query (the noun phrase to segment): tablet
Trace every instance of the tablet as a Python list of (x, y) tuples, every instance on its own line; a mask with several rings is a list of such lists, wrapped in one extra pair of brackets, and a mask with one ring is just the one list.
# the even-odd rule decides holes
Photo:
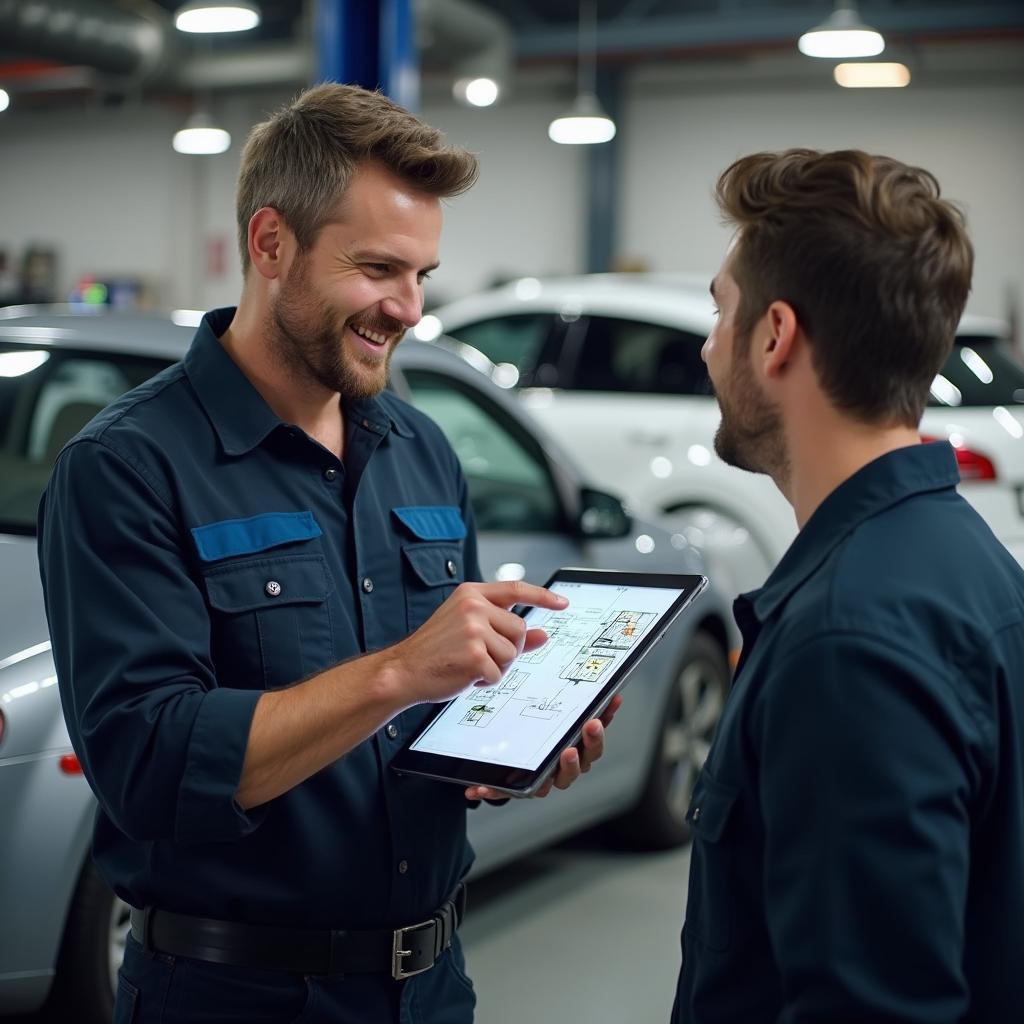
[(674, 619), (706, 587), (707, 579), (701, 575), (648, 574), (567, 568), (558, 570), (545, 586), (569, 599), (569, 607), (558, 611), (530, 607), (519, 612), (530, 627), (544, 627), (549, 639), (541, 648), (514, 659), (498, 684), (473, 685), (439, 709), (424, 727), (406, 743), (391, 765), (397, 772), (418, 774), (463, 785), (485, 785), (518, 796), (528, 796), (543, 783), (554, 768), (562, 751), (579, 742), (584, 722), (600, 715), (640, 660), (664, 634)]

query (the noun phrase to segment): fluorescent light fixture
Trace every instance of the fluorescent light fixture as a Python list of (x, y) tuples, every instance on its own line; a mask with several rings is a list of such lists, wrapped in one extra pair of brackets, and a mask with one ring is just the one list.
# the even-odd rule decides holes
[(571, 109), (550, 123), (548, 133), (550, 140), (560, 144), (598, 144), (610, 141), (616, 134), (616, 124), (609, 118), (600, 105), (595, 95), (584, 93), (578, 95)]
[(840, 63), (834, 69), (834, 78), (837, 84), (845, 88), (902, 88), (909, 84), (911, 77), (908, 68), (900, 63), (868, 62)]
[(460, 101), (468, 105), (481, 108), (493, 105), (497, 100), (500, 94), (500, 89), (498, 84), (495, 80), (488, 77), (477, 77), (473, 78), (460, 78), (453, 83), (453, 95)]
[(251, 30), (260, 24), (261, 16), (257, 5), (246, 0), (228, 0), (222, 3), (215, 0), (193, 0), (180, 6), (175, 15), (175, 25), (178, 30), (191, 33), (213, 33), (236, 32)]
[(826, 21), (800, 36), (797, 46), (801, 53), (812, 57), (838, 59), (875, 56), (883, 51), (885, 43), (882, 34), (860, 22), (855, 5), (839, 0), (834, 12)]
[(8, 92), (0, 87), (0, 112), (6, 110), (10, 104), (10, 97)]
[(186, 121), (185, 126), (174, 135), (172, 142), (173, 149), (180, 153), (194, 155), (210, 155), (222, 153), (228, 149), (231, 143), (231, 136), (227, 131), (215, 125), (209, 116), (202, 111), (197, 111)]

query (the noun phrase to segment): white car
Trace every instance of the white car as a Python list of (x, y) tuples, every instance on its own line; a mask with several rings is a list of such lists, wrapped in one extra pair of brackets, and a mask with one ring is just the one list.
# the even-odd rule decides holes
[[(573, 452), (593, 479), (625, 495), (636, 513), (661, 520), (696, 545), (727, 559), (736, 592), (759, 586), (793, 539), (797, 528), (792, 510), (768, 478), (729, 467), (714, 454), (713, 440), (720, 416), (699, 351), (713, 323), (713, 306), (707, 289), (712, 276), (604, 274), (550, 280), (526, 279), (437, 308), (413, 330), (424, 341), (445, 334), (461, 343), (460, 352), (505, 388), (515, 387), (528, 408)], [(1011, 356), (1006, 325), (997, 320), (966, 316), (960, 323), (955, 348), (933, 385), (931, 401), (920, 424), (923, 437), (948, 438), (956, 449), (962, 477), (961, 490), (1016, 557), (1024, 565), (1024, 370)], [(758, 554), (752, 558), (747, 535), (755, 542)]]

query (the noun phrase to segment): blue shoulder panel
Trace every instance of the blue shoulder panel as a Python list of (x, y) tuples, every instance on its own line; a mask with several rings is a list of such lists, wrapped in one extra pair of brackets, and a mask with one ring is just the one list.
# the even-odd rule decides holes
[(446, 540), (460, 540), (466, 537), (467, 530), (462, 518), (460, 508), (453, 506), (420, 506), (418, 507), (398, 507), (392, 509), (393, 514), (419, 539), (431, 541)]
[(321, 535), (321, 530), (311, 511), (282, 513), (266, 513), (247, 518), (221, 521), (191, 529), (201, 560), (213, 561), (229, 557), (259, 552), (291, 542), (311, 539)]

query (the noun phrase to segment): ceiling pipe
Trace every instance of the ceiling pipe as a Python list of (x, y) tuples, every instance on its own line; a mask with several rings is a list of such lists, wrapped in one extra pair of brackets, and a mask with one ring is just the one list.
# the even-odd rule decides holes
[(131, 7), (119, 7), (96, 0), (78, 0), (72, 5), (60, 0), (0, 0), (0, 38), (6, 51), (32, 57), (45, 58), (66, 64), (91, 67), (105, 74), (122, 76), (138, 81), (146, 81), (156, 76), (168, 65), (173, 47), (170, 17), (161, 7), (146, 0), (133, 0)]

